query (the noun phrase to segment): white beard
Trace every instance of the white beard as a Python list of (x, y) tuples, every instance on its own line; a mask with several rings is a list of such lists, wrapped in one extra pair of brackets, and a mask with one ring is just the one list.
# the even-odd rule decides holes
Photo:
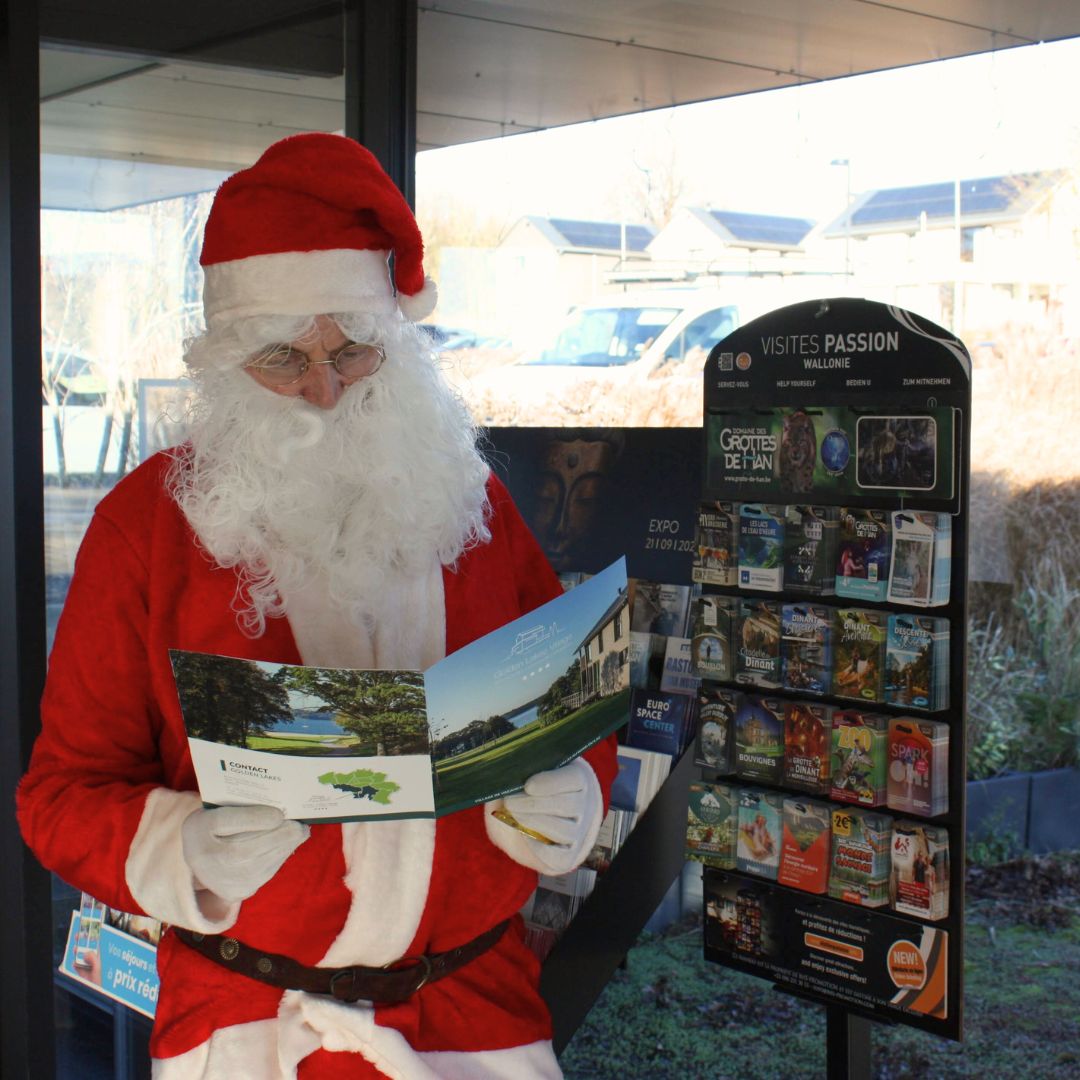
[(240, 581), (234, 606), (244, 632), (259, 637), (268, 618), (286, 614), (284, 599), (318, 581), (353, 624), (370, 632), (402, 583), (429, 573), (435, 561), (450, 566), (466, 549), (491, 537), (485, 523), (488, 468), (475, 448), (475, 429), (464, 405), (443, 380), (416, 329), (400, 321), (358, 328), (339, 318), (352, 340), (381, 340), (388, 356), (379, 373), (348, 388), (334, 409), (324, 410), (261, 388), (233, 359), (227, 368), (213, 365), (210, 334), (189, 351), (199, 366), (189, 445), (177, 451), (168, 486), (203, 546), (221, 567), (239, 567)]

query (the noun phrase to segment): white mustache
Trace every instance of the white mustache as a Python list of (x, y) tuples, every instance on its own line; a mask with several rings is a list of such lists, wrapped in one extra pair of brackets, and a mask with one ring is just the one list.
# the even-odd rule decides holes
[(297, 452), (312, 448), (321, 442), (326, 432), (326, 419), (310, 408), (297, 408), (294, 419), (298, 429), (297, 433), (282, 440), (278, 445), (276, 451), (278, 462), (285, 466)]

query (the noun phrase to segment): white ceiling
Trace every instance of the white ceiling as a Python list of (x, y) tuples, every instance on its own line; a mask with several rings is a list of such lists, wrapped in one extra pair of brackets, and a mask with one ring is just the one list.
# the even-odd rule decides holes
[[(1080, 35), (1079, 0), (783, 0), (487, 0), (425, 0), (419, 4), (417, 148), (426, 149), (638, 111), (768, 89), (1001, 48)], [(46, 40), (41, 63), (43, 150), (60, 155), (103, 157), (230, 171), (247, 164), (275, 139), (299, 130), (342, 129), (344, 78), (326, 67), (326, 6), (320, 9), (321, 73), (276, 73), (187, 59), (180, 63), (129, 46), (123, 55), (99, 46), (90, 52), (55, 34)], [(316, 37), (299, 25), (281, 32), (309, 46)]]

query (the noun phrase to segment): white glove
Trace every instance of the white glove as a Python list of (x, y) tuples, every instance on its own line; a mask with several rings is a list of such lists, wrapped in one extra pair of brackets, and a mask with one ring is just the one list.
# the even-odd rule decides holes
[[(603, 819), (603, 800), (599, 784), (591, 768), (581, 758), (559, 769), (535, 774), (525, 783), (524, 792), (485, 805), (486, 825), (489, 839), (514, 860), (543, 874), (555, 875), (567, 872), (580, 864), (592, 849)], [(505, 809), (523, 826), (556, 842), (552, 845), (532, 838), (493, 817), (498, 809)]]
[(196, 889), (205, 889), (231, 904), (247, 899), (266, 883), (310, 833), (308, 826), (286, 819), (279, 808), (262, 805), (245, 805), (196, 810), (185, 819), (181, 828), (183, 855), (196, 880)]

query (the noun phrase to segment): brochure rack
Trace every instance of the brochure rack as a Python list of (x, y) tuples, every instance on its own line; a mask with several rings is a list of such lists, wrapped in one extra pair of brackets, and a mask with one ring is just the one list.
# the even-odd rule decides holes
[[(874, 302), (846, 298), (797, 304), (765, 315), (734, 332), (712, 349), (705, 366), (703, 502), (803, 505), (936, 513), (951, 526), (951, 582), (943, 596), (918, 591), (911, 579), (879, 598), (805, 594), (791, 588), (791, 581), (740, 573), (738, 586), (703, 585), (704, 594), (817, 605), (948, 620), (950, 636), (947, 667), (948, 708), (890, 704), (878, 698), (864, 706), (831, 693), (812, 694), (789, 687), (763, 690), (724, 679), (718, 685), (784, 699), (948, 723), (947, 812), (917, 820), (948, 831), (948, 917), (932, 920), (795, 889), (743, 871), (705, 868), (706, 959), (773, 980), (777, 987), (829, 1006), (830, 1076), (848, 1076), (869, 1058), (866, 1018), (911, 1025), (955, 1040), (962, 1038), (964, 868), (966, 583), (971, 364), (965, 348), (954, 336), (910, 312)], [(736, 784), (807, 798), (779, 776), (772, 781), (731, 779)], [(911, 820), (911, 814), (878, 805), (874, 812)], [(706, 769), (705, 778), (726, 781), (729, 776)]]

